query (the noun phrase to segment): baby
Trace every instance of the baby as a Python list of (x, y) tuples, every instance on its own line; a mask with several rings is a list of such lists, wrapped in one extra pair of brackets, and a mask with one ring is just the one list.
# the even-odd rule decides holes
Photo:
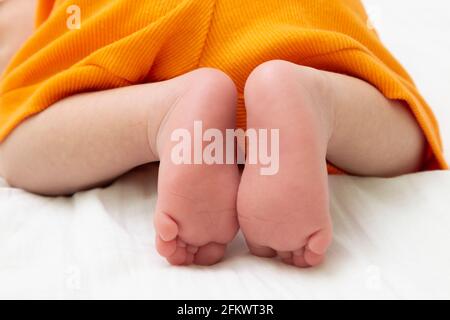
[[(327, 174), (346, 173), (360, 176), (389, 177), (431, 169), (446, 169), (437, 124), (429, 108), (404, 70), (382, 45), (358, 0), (72, 0), (3, 0), (0, 4), (1, 45), (0, 68), (10, 62), (0, 82), (0, 174), (13, 186), (44, 195), (69, 195), (81, 190), (104, 185), (135, 167), (152, 162), (160, 161), (157, 208), (154, 219), (157, 251), (173, 265), (212, 265), (223, 259), (227, 245), (241, 228), (252, 254), (262, 257), (280, 257), (283, 262), (299, 267), (317, 266), (323, 261), (332, 240)], [(269, 141), (271, 152), (279, 152), (279, 169), (271, 175), (261, 174), (264, 163), (247, 163), (241, 176), (237, 163), (221, 162), (186, 164), (174, 162), (174, 151), (178, 146), (175, 132), (195, 133), (195, 124), (201, 123), (203, 130), (212, 130), (211, 141), (232, 129), (241, 128), (260, 132), (276, 130), (279, 139)], [(37, 29), (32, 33), (29, 20), (37, 5)], [(215, 151), (225, 155), (230, 149), (218, 142)], [(12, 60), (12, 54), (30, 34), (28, 39)], [(206, 139), (201, 142), (201, 152), (210, 147)]]

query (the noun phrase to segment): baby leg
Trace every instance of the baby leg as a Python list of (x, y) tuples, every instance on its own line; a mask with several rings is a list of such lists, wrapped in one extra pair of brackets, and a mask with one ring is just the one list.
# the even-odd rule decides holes
[(231, 80), (221, 72), (210, 69), (201, 69), (175, 79), (160, 83), (139, 85), (101, 92), (81, 94), (63, 100), (21, 124), (0, 146), (0, 172), (11, 185), (45, 195), (63, 195), (104, 184), (137, 166), (151, 162), (161, 160), (158, 188), (159, 197), (155, 219), (158, 236), (158, 250), (174, 264), (190, 263), (213, 264), (222, 258), (226, 244), (233, 239), (238, 229), (235, 205), (239, 174), (236, 166), (177, 166), (172, 163), (170, 155), (172, 144), (169, 136), (174, 129), (184, 128), (192, 132), (195, 119), (203, 121), (203, 126), (223, 130), (234, 127), (236, 98), (235, 88)]
[(354, 175), (387, 177), (413, 172), (419, 169), (424, 157), (426, 142), (418, 124), (403, 103), (386, 99), (381, 93), (368, 83), (351, 77), (317, 70), (282, 61), (273, 61), (265, 64), (256, 69), (248, 80), (245, 94), (249, 128), (280, 129), (280, 172), (273, 176), (261, 176), (258, 165), (246, 165), (238, 196), (238, 211), (241, 227), (253, 254), (266, 257), (278, 255), (286, 262), (300, 267), (315, 266), (321, 262), (332, 240), (332, 228), (329, 210), (328, 185), (326, 159), (338, 167)]

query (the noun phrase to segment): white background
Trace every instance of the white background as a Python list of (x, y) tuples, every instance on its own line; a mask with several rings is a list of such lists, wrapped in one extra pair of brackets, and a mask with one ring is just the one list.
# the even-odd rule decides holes
[(372, 17), (375, 26), (385, 44), (413, 77), (422, 94), (431, 106), (439, 120), (447, 154), (450, 152), (450, 29), (450, 1), (446, 0), (365, 0), (366, 9)]

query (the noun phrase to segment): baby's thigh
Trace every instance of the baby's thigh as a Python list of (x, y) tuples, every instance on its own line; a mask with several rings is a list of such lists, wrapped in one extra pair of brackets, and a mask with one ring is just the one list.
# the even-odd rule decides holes
[(140, 165), (159, 160), (155, 153), (157, 136), (162, 122), (168, 112), (187, 92), (196, 99), (193, 105), (204, 100), (206, 95), (212, 95), (223, 87), (231, 88), (232, 82), (223, 73), (212, 69), (200, 69), (168, 81), (138, 85), (103, 91), (82, 94), (65, 98), (19, 124), (0, 145), (0, 173), (11, 185), (37, 193), (49, 195), (69, 194), (84, 189), (103, 184)]

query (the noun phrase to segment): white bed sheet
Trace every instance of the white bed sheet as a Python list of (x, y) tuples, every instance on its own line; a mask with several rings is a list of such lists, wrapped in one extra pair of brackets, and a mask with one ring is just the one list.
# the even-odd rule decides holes
[[(248, 254), (241, 237), (233, 243), (225, 262), (211, 268), (193, 267), (169, 267), (154, 251), (154, 231), (151, 223), (156, 197), (157, 166), (150, 165), (133, 171), (108, 188), (79, 193), (70, 198), (44, 198), (8, 187), (0, 177), (0, 298), (135, 298), (170, 299), (177, 298), (246, 299), (363, 298), (450, 298), (450, 172), (423, 173), (392, 179), (365, 179), (349, 177), (331, 177), (332, 212), (335, 228), (335, 240), (326, 263), (317, 269), (299, 270), (274, 261), (256, 258)], [(442, 123), (442, 131), (447, 148), (450, 138), (450, 96), (450, 44), (447, 35), (450, 30), (449, 3), (445, 0), (433, 0), (426, 3), (416, 0), (372, 0), (366, 2), (382, 37), (388, 46), (411, 72)]]

